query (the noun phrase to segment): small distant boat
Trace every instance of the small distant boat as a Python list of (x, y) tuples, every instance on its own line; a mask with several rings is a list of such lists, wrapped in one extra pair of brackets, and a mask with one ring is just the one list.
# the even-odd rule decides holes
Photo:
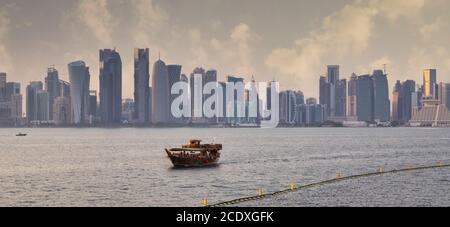
[(19, 133), (15, 135), (18, 137), (24, 137), (28, 135), (24, 133), (23, 133)]
[(201, 144), (202, 140), (190, 140), (188, 145), (184, 145), (180, 148), (165, 149), (168, 156), (175, 167), (204, 167), (214, 165), (216, 165), (220, 157), (220, 152), (222, 149), (222, 144)]

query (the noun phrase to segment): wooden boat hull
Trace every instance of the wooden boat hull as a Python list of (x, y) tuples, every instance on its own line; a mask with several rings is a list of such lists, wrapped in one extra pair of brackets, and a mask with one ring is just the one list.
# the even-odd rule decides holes
[(167, 154), (169, 158), (174, 166), (175, 167), (189, 168), (190, 167), (207, 167), (217, 165), (220, 158), (220, 153), (214, 154), (206, 154), (208, 155), (193, 153), (175, 153), (170, 151), (166, 149)]

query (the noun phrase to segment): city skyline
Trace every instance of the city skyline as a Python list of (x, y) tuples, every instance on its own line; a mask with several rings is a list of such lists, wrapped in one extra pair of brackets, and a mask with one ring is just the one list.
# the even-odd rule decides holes
[[(268, 81), (275, 79), (280, 82), (282, 89), (300, 89), (309, 97), (318, 98), (318, 85), (317, 76), (326, 75), (325, 67), (329, 64), (341, 65), (341, 78), (349, 78), (353, 71), (359, 75), (369, 73), (386, 65), (391, 86), (397, 80), (413, 79), (420, 82), (424, 68), (438, 68), (442, 81), (448, 82), (450, 63), (449, 51), (445, 41), (449, 39), (447, 7), (448, 1), (427, 1), (377, 0), (364, 3), (357, 1), (305, 1), (284, 1), (282, 5), (274, 1), (257, 1), (251, 0), (228, 3), (214, 0), (208, 1), (197, 0), (186, 2), (139, 0), (129, 1), (65, 1), (43, 0), (38, 3), (1, 0), (0, 19), (0, 38), (1, 52), (0, 71), (5, 71), (11, 79), (25, 85), (30, 81), (41, 80), (49, 65), (55, 65), (60, 73), (60, 78), (67, 81), (66, 63), (81, 60), (90, 66), (92, 75), (91, 88), (99, 88), (97, 49), (117, 47), (123, 59), (123, 98), (132, 98), (134, 93), (133, 48), (150, 48), (150, 63), (155, 61), (159, 51), (167, 64), (179, 64), (183, 66), (182, 73), (187, 75), (198, 66), (217, 70), (218, 80), (224, 81), (228, 75), (239, 75), (248, 81), (253, 76), (259, 81)], [(283, 14), (275, 12), (268, 19), (265, 14), (272, 8), (279, 9)], [(19, 67), (25, 61), (29, 67)], [(85, 36), (76, 35), (81, 31)], [(433, 16), (428, 16), (431, 11)]]
[[(252, 120), (250, 116), (244, 118), (236, 116), (241, 107), (244, 114), (261, 104), (268, 110), (273, 111), (269, 93), (266, 100), (260, 99), (258, 105), (250, 108), (249, 100), (251, 91), (243, 87), (241, 91), (235, 83), (244, 83), (246, 79), (236, 76), (228, 76), (227, 80), (236, 90), (232, 93), (226, 92), (224, 107), (226, 115), (230, 115), (229, 108), (234, 106), (234, 112), (224, 122), (219, 120), (220, 116), (208, 119), (204, 114), (195, 112), (204, 108), (195, 105), (205, 105), (210, 96), (202, 92), (197, 94), (197, 87), (201, 88), (213, 81), (220, 90), (224, 83), (217, 80), (217, 70), (194, 69), (188, 82), (186, 75), (181, 74), (182, 65), (167, 65), (159, 58), (154, 64), (151, 88), (149, 78), (149, 50), (135, 48), (135, 100), (126, 98), (122, 100), (122, 63), (120, 53), (113, 49), (104, 49), (99, 51), (100, 77), (101, 84), (99, 88), (100, 99), (97, 104), (97, 91), (90, 89), (90, 70), (83, 61), (76, 61), (68, 64), (70, 83), (60, 80), (58, 70), (53, 66), (49, 67), (45, 79), (45, 90), (43, 81), (31, 81), (26, 90), (26, 120), (28, 125), (42, 124), (47, 125), (83, 125), (97, 123), (105, 126), (127, 124), (146, 126), (158, 125), (213, 124), (225, 123), (233, 125), (254, 124), (266, 119), (260, 115)], [(387, 125), (392, 123), (401, 125), (411, 123), (424, 125), (450, 122), (445, 117), (437, 118), (450, 114), (443, 109), (450, 109), (450, 84), (438, 81), (437, 69), (424, 69), (422, 87), (413, 80), (397, 81), (390, 97), (388, 77), (385, 70), (374, 70), (372, 75), (366, 74), (358, 76), (353, 73), (348, 83), (346, 79), (340, 79), (340, 65), (327, 65), (327, 75), (319, 77), (319, 105), (310, 97), (305, 105), (305, 94), (300, 90), (278, 90), (280, 108), (274, 109), (278, 116), (270, 117), (282, 126), (321, 125), (328, 122), (349, 125), (375, 122)], [(0, 73), (1, 111), (1, 119), (6, 122), (10, 119), (17, 122), (17, 116), (22, 111), (18, 106), (22, 101), (19, 83), (7, 82), (7, 73)], [(175, 96), (169, 92), (176, 82), (184, 82), (190, 91), (189, 105), (192, 105), (193, 116), (187, 116), (177, 119), (173, 116), (175, 110), (172, 102)], [(139, 101), (145, 107), (140, 119)], [(192, 84), (199, 76), (200, 84)], [(200, 103), (193, 101), (200, 94)], [(243, 102), (247, 106), (242, 106), (237, 103)], [(188, 117), (190, 121), (186, 122), (184, 117)], [(251, 82), (256, 82), (253, 77)], [(233, 100), (227, 100), (233, 96)]]

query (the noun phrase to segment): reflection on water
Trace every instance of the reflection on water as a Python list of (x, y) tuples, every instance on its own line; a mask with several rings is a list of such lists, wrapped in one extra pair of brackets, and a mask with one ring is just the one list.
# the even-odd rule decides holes
[[(420, 165), (434, 165), (439, 162), (450, 163), (450, 129), (435, 129), (431, 130), (406, 128), (378, 129), (341, 129), (322, 128), (318, 129), (32, 129), (22, 130), (28, 137), (16, 137), (17, 131), (13, 129), (0, 129), (0, 205), (5, 206), (202, 206), (201, 201), (205, 195), (212, 203), (255, 194), (260, 188), (267, 192), (288, 188), (291, 181), (306, 184), (333, 178), (338, 172), (346, 175), (370, 172), (380, 168), (389, 169)], [(450, 170), (440, 169), (361, 179), (307, 190), (244, 205), (251, 206), (449, 206)], [(208, 168), (192, 169), (174, 169), (165, 154), (164, 148), (178, 146), (185, 143), (190, 138), (204, 139), (207, 144), (215, 138), (215, 142), (224, 144), (220, 165)]]

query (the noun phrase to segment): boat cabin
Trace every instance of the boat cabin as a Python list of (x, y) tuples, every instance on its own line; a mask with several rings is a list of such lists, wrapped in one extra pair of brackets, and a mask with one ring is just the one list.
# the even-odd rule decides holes
[(199, 140), (190, 140), (188, 145), (184, 145), (183, 148), (200, 148), (201, 146), (201, 142), (203, 141)]

